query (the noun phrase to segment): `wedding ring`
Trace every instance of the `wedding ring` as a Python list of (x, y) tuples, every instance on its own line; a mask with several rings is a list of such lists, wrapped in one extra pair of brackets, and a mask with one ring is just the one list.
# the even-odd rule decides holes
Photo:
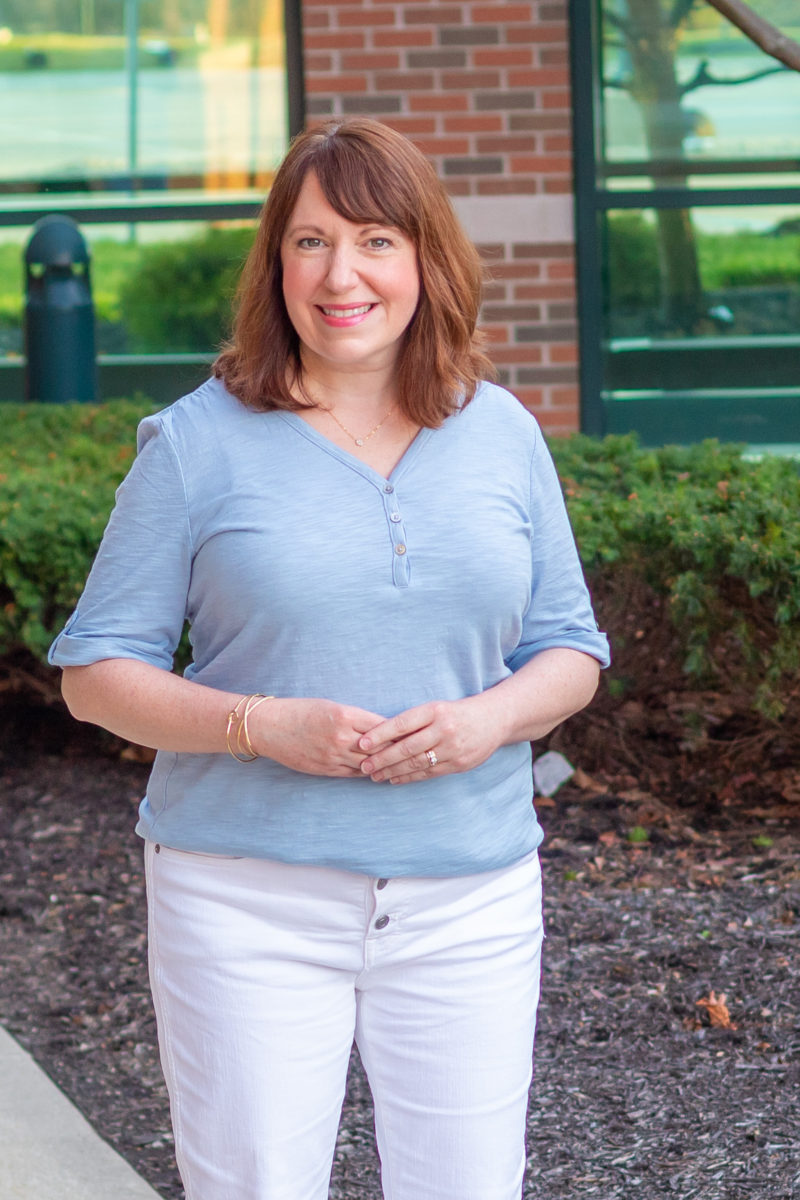
[(425, 755), (429, 763), (431, 768), (433, 768), (437, 765), (438, 761), (438, 757), (433, 749), (430, 749), (425, 752)]

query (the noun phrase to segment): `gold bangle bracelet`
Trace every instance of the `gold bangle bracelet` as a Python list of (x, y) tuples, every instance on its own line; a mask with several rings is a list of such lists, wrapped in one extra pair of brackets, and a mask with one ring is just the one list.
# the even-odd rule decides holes
[(226, 745), (229, 753), (239, 763), (250, 763), (260, 756), (254, 749), (249, 736), (248, 719), (253, 710), (263, 702), (275, 697), (255, 693), (241, 698), (228, 715), (226, 733)]

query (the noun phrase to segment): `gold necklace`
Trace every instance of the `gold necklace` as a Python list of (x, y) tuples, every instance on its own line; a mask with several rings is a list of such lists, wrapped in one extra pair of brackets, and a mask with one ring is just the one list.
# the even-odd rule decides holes
[(339, 419), (331, 409), (325, 410), (346, 435), (352, 439), (356, 446), (361, 447), (377, 433), (392, 413), (395, 407), (393, 404), (378, 424), (373, 427), (369, 432), (362, 437), (358, 437), (351, 432)]

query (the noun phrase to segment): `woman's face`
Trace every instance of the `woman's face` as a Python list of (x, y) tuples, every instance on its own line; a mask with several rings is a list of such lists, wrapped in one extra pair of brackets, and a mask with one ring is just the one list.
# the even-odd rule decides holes
[(417, 310), (420, 288), (416, 249), (411, 239), (390, 225), (352, 223), (335, 212), (326, 199), (314, 172), (307, 174), (281, 244), (284, 299), (289, 317), (300, 339), (304, 365), (349, 370), (393, 370), (404, 333)]

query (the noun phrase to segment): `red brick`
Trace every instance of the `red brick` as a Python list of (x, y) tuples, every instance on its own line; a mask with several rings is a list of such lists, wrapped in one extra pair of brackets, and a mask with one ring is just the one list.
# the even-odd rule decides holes
[(578, 349), (576, 345), (558, 344), (553, 343), (548, 348), (548, 358), (551, 363), (576, 363), (578, 360)]
[(566, 18), (563, 24), (553, 25), (529, 25), (525, 26), (515, 25), (508, 26), (506, 30), (506, 39), (509, 44), (524, 43), (540, 44), (545, 43), (552, 44), (557, 43), (566, 44), (568, 37)]
[(508, 75), (508, 86), (513, 87), (545, 88), (556, 87), (563, 87), (569, 83), (569, 74), (567, 70), (558, 68), (545, 69), (537, 68), (523, 70), (509, 70)]
[(470, 16), (472, 23), (477, 24), (485, 23), (496, 24), (508, 22), (530, 22), (533, 17), (533, 5), (529, 3), (523, 4), (509, 4), (495, 3), (487, 5), (476, 5), (471, 9)]
[(543, 67), (569, 67), (569, 54), (566, 47), (553, 47), (549, 48), (542, 48), (539, 52), (539, 61)]
[(465, 132), (480, 133), (496, 131), (500, 132), (503, 128), (503, 120), (501, 114), (489, 114), (483, 115), (472, 114), (465, 116), (445, 116), (444, 121), (444, 129), (449, 132)]
[(510, 343), (510, 329), (505, 325), (494, 325), (484, 324), (480, 322), (480, 329), (490, 347), (492, 347), (489, 352), (493, 361), (496, 361), (495, 356), (497, 351), (494, 347), (504, 346)]
[(396, 31), (381, 30), (375, 30), (373, 40), (376, 47), (386, 47), (395, 46), (403, 48), (413, 48), (433, 46), (435, 44), (434, 31), (426, 29), (404, 29)]
[(395, 25), (395, 14), (389, 10), (369, 10), (358, 8), (356, 9), (345, 9), (337, 13), (337, 24), (341, 27), (353, 27), (387, 25)]
[(341, 58), (341, 65), (343, 70), (398, 70), (401, 65), (401, 57), (398, 53), (386, 52), (380, 53), (358, 52), (344, 53)]
[(545, 180), (544, 191), (548, 194), (556, 195), (557, 194), (570, 194), (574, 189), (574, 182), (572, 176), (570, 175), (559, 178), (552, 178)]
[(573, 386), (560, 386), (552, 388), (550, 396), (553, 408), (569, 408), (576, 407), (579, 401), (579, 391), (577, 387)]
[(368, 83), (366, 77), (361, 75), (325, 75), (316, 77), (310, 76), (306, 77), (306, 90), (311, 94), (316, 94), (324, 92), (331, 92), (342, 93), (353, 92), (360, 93), (368, 90)]
[(408, 96), (408, 101), (411, 111), (428, 112), (463, 112), (469, 109), (469, 100), (466, 95), (451, 94), (445, 95), (434, 93), (421, 94)]
[(433, 3), (426, 7), (418, 7), (406, 10), (404, 14), (406, 24), (457, 25), (465, 24), (465, 12), (461, 6), (457, 7), (453, 6), (446, 8), (435, 3)]
[(560, 130), (569, 131), (571, 127), (570, 115), (563, 113), (513, 113), (509, 119), (509, 127), (511, 131), (545, 131)]
[(476, 67), (486, 66), (509, 67), (515, 66), (519, 67), (532, 65), (533, 59), (533, 52), (531, 48), (502, 47), (500, 48), (474, 49), (472, 58)]
[(470, 148), (469, 138), (458, 138), (436, 137), (434, 138), (419, 138), (415, 140), (420, 149), (428, 156), (447, 155), (468, 155)]
[(570, 110), (571, 104), (571, 93), (569, 89), (562, 88), (542, 91), (541, 102), (542, 107), (546, 109), (557, 109)]
[(481, 153), (510, 153), (530, 151), (533, 139), (528, 135), (523, 134), (516, 136), (511, 135), (496, 137), (485, 137), (477, 139), (477, 150)]
[(492, 351), (491, 357), (496, 364), (515, 364), (538, 363), (542, 361), (542, 349), (535, 346), (509, 346), (507, 347), (499, 347)]
[(325, 10), (317, 10), (307, 11), (304, 9), (303, 21), (304, 37), (310, 29), (318, 29), (329, 28), (331, 23), (329, 12)]
[(536, 274), (538, 265), (523, 261), (524, 262), (504, 263), (497, 265), (492, 268), (493, 277), (500, 279), (523, 279), (530, 280), (532, 276)]
[(540, 191), (539, 180), (520, 178), (510, 179), (481, 179), (478, 184), (478, 195), (526, 195), (535, 194)]
[(432, 117), (410, 117), (394, 115), (382, 118), (385, 123), (415, 140), (417, 135), (431, 134), (436, 132), (436, 119)]
[(543, 393), (541, 389), (516, 387), (513, 392), (523, 405), (532, 411), (538, 411), (543, 402)]
[(399, 72), (397, 73), (384, 73), (376, 74), (374, 78), (374, 86), (381, 91), (393, 91), (401, 93), (414, 90), (420, 91), (434, 88), (434, 76), (429, 72)]
[(461, 89), (468, 90), (479, 88), (495, 89), (501, 87), (501, 74), (496, 71), (485, 71), (481, 72), (466, 70), (459, 71), (442, 71), (441, 82), (443, 88), (457, 90)]
[(574, 260), (571, 256), (569, 259), (552, 260), (547, 263), (546, 268), (547, 278), (550, 280), (557, 280), (574, 279), (575, 269)]
[(512, 155), (510, 161), (511, 172), (517, 172), (521, 174), (539, 174), (543, 175), (560, 174), (571, 171), (572, 165), (571, 158), (563, 155), (532, 155)]
[(572, 138), (568, 133), (562, 134), (545, 136), (544, 141), (544, 147), (546, 151), (571, 151), (572, 147)]
[(306, 52), (304, 56), (304, 65), (307, 71), (313, 73), (320, 73), (329, 72), (334, 69), (334, 58), (331, 54), (311, 53)]
[[(538, 421), (549, 437), (556, 437), (565, 436), (578, 431), (579, 425), (578, 403), (576, 399), (573, 403), (560, 405), (556, 408), (546, 407), (535, 401), (523, 401), (534, 413)], [(516, 395), (522, 399), (521, 389)], [(571, 393), (576, 390), (570, 389)]]
[(469, 181), (465, 179), (456, 177), (450, 177), (443, 181), (447, 192), (452, 196), (463, 196), (471, 194), (472, 189)]
[(568, 258), (572, 260), (574, 253), (574, 247), (573, 242), (546, 242), (540, 243), (524, 242), (512, 244), (512, 257), (526, 259), (534, 258), (539, 259), (561, 259)]
[(559, 285), (553, 284), (531, 284), (527, 285), (521, 285), (514, 290), (514, 300), (527, 301), (540, 299), (543, 300), (573, 300), (575, 293), (573, 287), (563, 284)]
[(357, 32), (348, 33), (340, 31), (322, 33), (305, 34), (304, 43), (306, 50), (340, 49), (341, 50), (362, 48), (365, 44), (364, 34)]

